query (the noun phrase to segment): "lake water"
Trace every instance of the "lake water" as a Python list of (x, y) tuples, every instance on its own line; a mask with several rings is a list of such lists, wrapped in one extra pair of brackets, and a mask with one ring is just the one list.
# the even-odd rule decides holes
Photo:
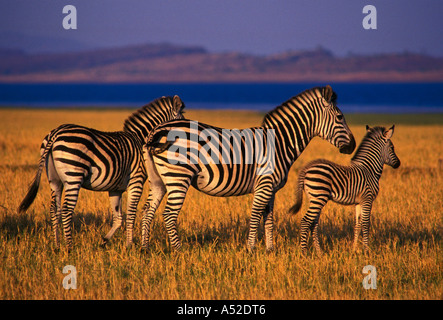
[[(254, 110), (266, 112), (297, 94), (307, 89), (324, 84), (309, 83), (269, 83), (223, 84), (216, 84), (0, 84), (0, 107), (65, 108), (103, 108), (108, 107), (117, 108), (138, 108), (158, 97), (177, 94), (182, 98), (188, 109), (239, 109)], [(343, 112), (358, 113), (414, 113), (443, 112), (443, 83), (339, 83), (331, 85), (338, 96), (338, 104)]]

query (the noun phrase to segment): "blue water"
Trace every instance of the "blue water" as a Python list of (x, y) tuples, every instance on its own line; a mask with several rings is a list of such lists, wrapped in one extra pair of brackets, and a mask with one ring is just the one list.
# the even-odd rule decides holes
[[(123, 108), (137, 108), (161, 96), (178, 94), (185, 103), (187, 108), (200, 109), (243, 109), (263, 111), (268, 111), (297, 94), (307, 89), (324, 84), (306, 83), (289, 84), (285, 83), (276, 83), (254, 84), (248, 84), (0, 84), (0, 107), (30, 107), (61, 108), (77, 107), (86, 108), (118, 107)], [(343, 112), (362, 113), (408, 113), (443, 112), (443, 83), (336, 83), (331, 85), (338, 95), (338, 104)]]

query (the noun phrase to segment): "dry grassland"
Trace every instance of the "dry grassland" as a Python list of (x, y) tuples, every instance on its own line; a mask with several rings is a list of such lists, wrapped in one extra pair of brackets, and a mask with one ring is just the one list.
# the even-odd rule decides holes
[[(339, 154), (338, 150), (319, 138), (314, 139), (292, 168), (287, 184), (275, 197), (275, 231), (276, 251), (267, 255), (261, 226), (257, 251), (251, 254), (245, 249), (252, 196), (224, 198), (211, 197), (190, 189), (179, 219), (179, 234), (183, 243), (182, 252), (172, 252), (167, 242), (167, 237), (160, 212), (155, 217), (150, 252), (140, 252), (138, 243), (129, 250), (124, 247), (124, 230), (118, 231), (107, 248), (103, 249), (99, 246), (102, 237), (110, 228), (110, 213), (107, 194), (81, 190), (74, 218), (74, 250), (69, 255), (64, 249), (54, 253), (49, 220), (50, 191), (44, 174), (37, 199), (25, 215), (17, 215), (16, 210), (35, 174), (41, 140), (50, 130), (63, 123), (74, 123), (110, 131), (120, 130), (130, 110), (52, 110), (0, 109), (0, 299), (439, 299), (443, 298), (442, 206), (443, 202), (443, 115), (392, 115), (346, 115), (348, 123), (359, 143), (365, 132), (365, 125), (396, 125), (393, 141), (402, 164), (398, 170), (386, 167), (380, 183), (380, 193), (373, 206), (370, 239), (371, 254), (354, 253), (350, 250), (353, 234), (354, 208), (328, 203), (320, 218), (319, 237), (326, 255), (321, 259), (317, 258), (310, 246), (308, 257), (301, 256), (299, 245), (299, 222), (306, 209), (306, 200), (299, 215), (291, 216), (286, 211), (293, 203), (298, 170), (310, 160), (321, 157), (345, 164), (349, 162), (350, 156)], [(226, 128), (242, 128), (259, 125), (263, 115), (255, 112), (231, 111), (187, 111), (186, 117)], [(61, 271), (66, 264), (75, 266), (78, 273), (78, 289), (66, 291), (61, 284), (65, 275)], [(362, 270), (367, 264), (377, 268), (377, 290), (365, 290), (362, 285)], [(135, 241), (140, 241), (140, 214), (136, 221)], [(146, 189), (141, 202), (146, 199)]]

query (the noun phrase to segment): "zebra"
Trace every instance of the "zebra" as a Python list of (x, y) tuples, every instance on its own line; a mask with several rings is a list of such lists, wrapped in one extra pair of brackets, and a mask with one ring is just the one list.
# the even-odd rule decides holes
[[(58, 226), (61, 217), (65, 241), (68, 250), (72, 250), (72, 222), (73, 212), (77, 202), (80, 188), (96, 191), (108, 191), (113, 215), (112, 226), (110, 230), (103, 238), (103, 246), (109, 241), (115, 232), (122, 225), (122, 193), (127, 190), (128, 194), (126, 224), (126, 245), (130, 247), (133, 237), (133, 226), (138, 203), (143, 191), (143, 186), (147, 178), (143, 157), (142, 146), (145, 138), (156, 125), (172, 119), (182, 119), (184, 104), (180, 98), (176, 96), (159, 98), (137, 110), (124, 121), (123, 131), (113, 132), (104, 132), (74, 124), (64, 124), (53, 130), (43, 139), (40, 150), (40, 158), (37, 172), (25, 197), (18, 208), (18, 214), (25, 212), (33, 202), (38, 192), (42, 169), (46, 166), (46, 172), (51, 190), (51, 201), (50, 212), (53, 238), (56, 250), (60, 248)], [(61, 205), (61, 199), (64, 188), (65, 194), (63, 205)]]
[(321, 210), (329, 200), (346, 205), (356, 205), (356, 211), (353, 250), (357, 250), (360, 233), (362, 233), (364, 251), (369, 252), (368, 237), (372, 205), (379, 192), (379, 181), (385, 164), (395, 168), (400, 167), (400, 161), (394, 150), (394, 146), (391, 140), (394, 130), (394, 125), (389, 129), (378, 126), (372, 128), (366, 125), (367, 132), (353, 157), (349, 166), (340, 165), (324, 159), (318, 159), (309, 163), (300, 171), (298, 181), (296, 193), (296, 203), (290, 208), (289, 212), (295, 214), (300, 210), (302, 203), (304, 190), (309, 200), (309, 209), (302, 219), (300, 227), (300, 240), (302, 252), (306, 255), (309, 231), (311, 231), (315, 248), (318, 255), (322, 255), (318, 237), (318, 224)]
[[(227, 142), (223, 135), (224, 129), (188, 120), (174, 120), (157, 126), (150, 134), (143, 149), (151, 188), (142, 220), (142, 248), (147, 249), (150, 236), (150, 225), (156, 209), (167, 192), (167, 201), (163, 215), (170, 242), (174, 249), (179, 250), (181, 246), (177, 233), (177, 218), (190, 184), (196, 189), (209, 195), (223, 197), (254, 193), (250, 222), (248, 241), (248, 249), (252, 251), (255, 247), (257, 229), (263, 215), (264, 221), (267, 251), (273, 251), (273, 210), (275, 193), (285, 185), (290, 167), (306, 147), (312, 138), (318, 136), (328, 141), (344, 153), (351, 154), (355, 147), (355, 141), (342, 113), (336, 105), (337, 95), (329, 85), (307, 90), (290, 99), (265, 115), (261, 127), (243, 129), (241, 138), (235, 139), (229, 138), (228, 144), (220, 149), (233, 151), (226, 155), (217, 147)], [(192, 163), (170, 163), (167, 152), (182, 145), (189, 159), (193, 159)], [(257, 148), (265, 151), (259, 161), (247, 161), (247, 141), (257, 141)], [(183, 138), (164, 142), (170, 132), (185, 133)], [(259, 169), (272, 162), (274, 169), (262, 175)], [(193, 156), (201, 150), (198, 160)], [(269, 144), (269, 137), (273, 137), (273, 144)], [(199, 137), (197, 142), (193, 141), (195, 136)], [(268, 156), (274, 152), (273, 160)]]

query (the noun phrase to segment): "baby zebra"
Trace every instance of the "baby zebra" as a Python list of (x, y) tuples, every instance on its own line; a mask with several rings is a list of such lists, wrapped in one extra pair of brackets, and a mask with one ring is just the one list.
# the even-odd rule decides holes
[(300, 210), (303, 198), (303, 189), (309, 198), (309, 208), (301, 221), (301, 244), (302, 252), (306, 255), (309, 230), (312, 234), (315, 248), (319, 256), (322, 254), (318, 238), (318, 223), (321, 210), (330, 199), (337, 203), (348, 205), (356, 204), (356, 218), (353, 247), (356, 251), (361, 230), (363, 235), (363, 245), (365, 252), (369, 252), (368, 237), (372, 204), (379, 192), (379, 181), (385, 164), (397, 169), (400, 165), (400, 161), (395, 153), (393, 144), (390, 140), (394, 132), (394, 125), (388, 131), (383, 127), (372, 127), (366, 126), (367, 132), (351, 161), (350, 166), (344, 166), (322, 159), (314, 160), (300, 171), (296, 195), (296, 204), (288, 211), (294, 214)]

